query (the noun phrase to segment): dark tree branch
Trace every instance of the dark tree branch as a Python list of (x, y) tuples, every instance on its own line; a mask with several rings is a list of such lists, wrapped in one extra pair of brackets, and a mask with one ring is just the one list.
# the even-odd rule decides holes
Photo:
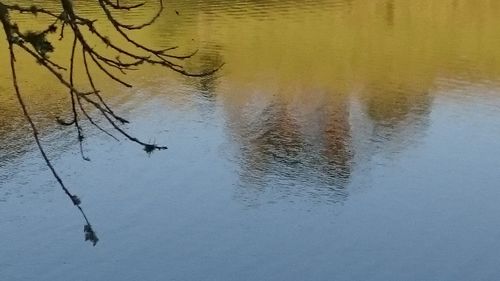
[(0, 5), (0, 20), (4, 29), (8, 43), (9, 54), (10, 58), (10, 64), (13, 86), (15, 91), (16, 97), (24, 115), (31, 128), (35, 142), (46, 164), (64, 192), (78, 209), (86, 222), (84, 229), (86, 240), (90, 240), (93, 244), (95, 246), (99, 240), (96, 235), (84, 211), (80, 205), (81, 201), (78, 197), (70, 192), (55, 169), (47, 155), (40, 141), (38, 130), (31, 117), (28, 111), (20, 90), (17, 78), (16, 67), (15, 68), (14, 42), (11, 31), (11, 26), (8, 20), (8, 11), (5, 11)]
[[(108, 22), (112, 25), (114, 31), (130, 45), (121, 47), (95, 27), (96, 20), (77, 14), (74, 9), (72, 0), (60, 0), (61, 9), (50, 10), (36, 6), (24, 7), (17, 5), (6, 5), (0, 0), (0, 19), (8, 44), (8, 51), (10, 58), (10, 68), (15, 95), (25, 118), (29, 124), (36, 144), (46, 164), (61, 188), (81, 214), (85, 222), (84, 231), (86, 240), (90, 241), (95, 246), (98, 241), (96, 234), (81, 205), (81, 200), (68, 189), (52, 164), (41, 143), (38, 130), (28, 110), (20, 89), (16, 69), (16, 60), (14, 51), (16, 47), (32, 58), (66, 88), (71, 102), (71, 118), (68, 122), (57, 117), (57, 122), (63, 126), (73, 126), (76, 132), (81, 155), (84, 160), (90, 160), (84, 154), (83, 144), (84, 134), (81, 123), (85, 120), (100, 131), (118, 141), (118, 138), (98, 124), (85, 108), (83, 101), (97, 112), (99, 117), (104, 118), (111, 126), (112, 130), (130, 141), (138, 144), (148, 153), (158, 150), (164, 150), (168, 147), (142, 141), (129, 133), (121, 126), (130, 122), (115, 113), (106, 102), (95, 84), (89, 62), (96, 66), (96, 71), (102, 73), (108, 78), (126, 87), (133, 87), (130, 83), (125, 82), (122, 76), (127, 74), (143, 64), (147, 64), (161, 66), (186, 76), (199, 77), (210, 75), (219, 70), (222, 65), (206, 72), (192, 73), (186, 70), (182, 63), (196, 55), (197, 51), (184, 55), (176, 55), (168, 53), (178, 48), (153, 49), (132, 39), (127, 32), (137, 30), (141, 30), (154, 24), (158, 19), (164, 10), (163, 0), (158, 0), (158, 9), (149, 20), (137, 25), (127, 24), (114, 17), (113, 12), (124, 13), (144, 7), (147, 2), (141, 2), (137, 4), (125, 5), (109, 0), (96, 0), (95, 4), (99, 6)], [(55, 48), (47, 37), (59, 29), (59, 40), (65, 39), (65, 31), (70, 30), (73, 36), (69, 64), (69, 69), (49, 58)], [(35, 16), (42, 14), (55, 19), (47, 27), (40, 31), (31, 31), (23, 32), (16, 23), (10, 19), (10, 12), (29, 13)], [(81, 51), (81, 57), (86, 75), (86, 81), (90, 87), (90, 91), (79, 89), (75, 84), (75, 67), (77, 58), (76, 51), (79, 47)], [(106, 47), (115, 53), (114, 59), (88, 43), (97, 38), (101, 47)], [(81, 27), (86, 27), (90, 33), (83, 33)], [(117, 76), (113, 71), (119, 72)]]

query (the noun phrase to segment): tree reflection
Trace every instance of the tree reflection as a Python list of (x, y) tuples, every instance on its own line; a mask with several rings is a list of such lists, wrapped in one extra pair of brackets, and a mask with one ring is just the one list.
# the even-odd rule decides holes
[[(353, 94), (341, 95), (325, 90), (323, 94), (311, 94), (301, 90), (297, 97), (291, 99), (282, 94), (249, 95), (246, 101), (234, 109), (227, 108), (230, 129), (238, 146), (240, 170), (241, 189), (238, 194), (245, 199), (264, 193), (263, 198), (276, 197), (293, 197), (310, 198), (324, 202), (336, 202), (344, 200), (349, 193), (349, 185), (358, 165), (365, 166), (377, 154), (383, 157), (390, 157), (408, 148), (410, 144), (418, 141), (428, 125), (427, 120), (431, 110), (432, 98), (427, 91), (389, 83), (364, 88), (358, 97)], [(305, 96), (314, 97), (309, 100)], [(357, 110), (353, 104), (359, 105)], [(352, 114), (356, 120), (351, 120)]]
[(343, 200), (347, 194), (345, 189), (349, 182), (353, 166), (353, 151), (351, 145), (351, 139), (349, 119), (349, 108), (346, 98), (335, 98), (324, 104), (317, 104), (308, 109), (286, 101), (277, 97), (276, 99), (252, 106), (248, 106), (232, 112), (230, 125), (234, 136), (239, 145), (240, 179), (245, 190), (259, 190), (263, 192), (268, 192), (270, 188), (278, 197), (287, 196), (297, 196), (336, 202)]
[(372, 127), (369, 133), (365, 134), (365, 138), (372, 139), (370, 151), (385, 151), (388, 156), (395, 152), (397, 153), (409, 147), (413, 143), (419, 140), (422, 133), (428, 125), (428, 118), (431, 111), (432, 99), (429, 93), (430, 89), (418, 89), (418, 87), (394, 86), (386, 86), (384, 87), (377, 86), (366, 90), (370, 93), (367, 93), (364, 100), (364, 109), (368, 118), (366, 122), (371, 124)]
[(394, 24), (395, 11), (395, 7), (394, 0), (388, 0), (385, 4), (385, 11), (386, 9), (385, 18), (386, 22), (388, 26), (393, 26)]

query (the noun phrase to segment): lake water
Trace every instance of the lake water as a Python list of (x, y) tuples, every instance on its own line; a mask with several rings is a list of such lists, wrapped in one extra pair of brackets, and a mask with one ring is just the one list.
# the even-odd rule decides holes
[[(0, 70), (0, 281), (41, 280), (325, 280), (500, 280), (500, 49), (500, 2), (493, 0), (395, 0), (249, 1), (188, 0), (170, 4), (156, 25), (134, 35), (144, 43), (157, 47), (179, 46), (177, 54), (200, 50), (187, 66), (194, 70), (208, 70), (224, 62), (225, 66), (212, 77), (188, 78), (157, 68), (145, 67), (125, 78), (136, 86), (127, 90), (102, 77), (96, 80), (115, 111), (133, 122), (125, 128), (134, 135), (151, 142), (168, 145), (169, 149), (148, 155), (140, 147), (124, 140), (117, 142), (85, 123), (85, 148), (91, 162), (81, 160), (74, 130), (56, 125), (55, 118), (71, 116), (68, 94), (47, 74), (27, 57), (18, 56), (21, 87), (51, 159), (70, 189), (81, 197), (83, 205), (101, 241), (94, 247), (83, 241), (83, 223), (78, 213), (57, 185), (41, 158), (15, 100), (7, 66)], [(64, 60), (70, 52), (70, 39), (57, 43), (54, 58)], [(78, 3), (79, 11), (105, 21), (94, 4)], [(151, 14), (154, 7), (150, 5), (126, 18), (137, 23)], [(20, 16), (17, 20), (32, 29), (42, 25), (45, 19)], [(6, 41), (2, 36), (0, 65), (7, 65)], [(57, 7), (58, 1), (26, 1)]]

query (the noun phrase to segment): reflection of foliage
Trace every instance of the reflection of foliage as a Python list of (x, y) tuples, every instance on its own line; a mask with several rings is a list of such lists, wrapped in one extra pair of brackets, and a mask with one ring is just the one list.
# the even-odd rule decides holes
[[(85, 240), (97, 245), (98, 239), (81, 206), (81, 200), (69, 191), (50, 161), (39, 139), (39, 132), (28, 110), (19, 87), (16, 69), (15, 47), (19, 49), (32, 58), (47, 71), (53, 75), (68, 91), (71, 101), (72, 118), (68, 121), (57, 118), (58, 123), (63, 126), (73, 126), (76, 132), (81, 154), (83, 159), (89, 161), (83, 152), (84, 131), (80, 123), (84, 119), (106, 134), (117, 139), (111, 132), (99, 126), (87, 112), (84, 106), (89, 106), (97, 111), (112, 127), (115, 131), (129, 140), (138, 144), (148, 153), (158, 150), (166, 149), (167, 147), (144, 142), (126, 132), (121, 126), (129, 121), (119, 116), (110, 108), (95, 85), (90, 65), (96, 66), (98, 70), (108, 78), (127, 87), (132, 87), (119, 75), (124, 75), (143, 64), (158, 65), (187, 76), (201, 77), (209, 75), (216, 71), (219, 67), (200, 73), (192, 73), (185, 70), (182, 62), (191, 58), (195, 53), (184, 55), (175, 55), (171, 53), (176, 47), (165, 49), (153, 49), (138, 42), (130, 37), (128, 33), (135, 30), (140, 30), (153, 24), (160, 16), (164, 8), (162, 0), (158, 4), (158, 10), (150, 20), (138, 25), (129, 24), (118, 19), (113, 13), (118, 12), (126, 13), (142, 7), (147, 3), (126, 5), (108, 0), (99, 0), (94, 4), (99, 6), (116, 33), (129, 44), (128, 48), (119, 46), (107, 35), (101, 32), (95, 25), (96, 20), (80, 15), (75, 11), (72, 0), (60, 0), (60, 8), (49, 10), (39, 6), (23, 7), (16, 5), (8, 5), (0, 1), (0, 20), (8, 43), (10, 59), (10, 66), (15, 94), (26, 119), (32, 130), (35, 141), (47, 165), (65, 193), (81, 213), (86, 223), (84, 228)], [(56, 51), (48, 36), (59, 31), (61, 41), (65, 36), (65, 29), (69, 29), (72, 36), (72, 44), (69, 68), (64, 67), (59, 63), (52, 60), (49, 55)], [(42, 14), (54, 20), (44, 30), (23, 32), (17, 22), (11, 19), (10, 14), (15, 12), (30, 14), (34, 16)], [(83, 90), (75, 86), (74, 82), (75, 62), (77, 58), (77, 50), (80, 50), (86, 77), (90, 90)], [(107, 53), (98, 50), (89, 43), (93, 39), (97, 39), (101, 45), (107, 47)], [(109, 55), (109, 49), (114, 53), (114, 57)]]
[[(318, 198), (324, 196), (330, 202), (337, 202), (343, 200), (347, 194), (345, 188), (350, 180), (353, 163), (353, 154), (350, 142), (351, 134), (348, 119), (349, 112), (344, 101), (338, 99), (335, 106), (323, 106), (315, 108), (314, 113), (303, 120), (296, 112), (292, 112), (292, 107), (285, 101), (278, 101), (270, 104), (253, 117), (245, 116), (245, 119), (253, 119), (247, 124), (238, 124), (242, 158), (243, 169), (241, 175), (242, 182), (251, 186), (256, 183), (260, 186), (267, 186), (269, 181), (273, 181), (273, 187), (282, 186), (278, 190), (284, 194), (306, 192), (305, 196)], [(299, 183), (301, 187), (309, 187), (291, 191), (290, 179), (294, 184)]]

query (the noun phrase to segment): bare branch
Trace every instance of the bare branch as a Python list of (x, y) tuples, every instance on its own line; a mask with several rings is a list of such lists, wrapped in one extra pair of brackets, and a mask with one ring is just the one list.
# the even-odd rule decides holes
[[(66, 88), (71, 104), (71, 118), (68, 122), (57, 117), (57, 122), (63, 126), (73, 126), (76, 132), (81, 155), (84, 160), (90, 160), (85, 156), (83, 146), (84, 134), (82, 122), (87, 121), (94, 127), (114, 139), (119, 141), (113, 132), (139, 145), (148, 153), (158, 150), (164, 150), (168, 147), (143, 141), (127, 132), (122, 126), (130, 122), (114, 112), (96, 87), (91, 69), (93, 63), (96, 72), (103, 73), (107, 78), (127, 87), (133, 87), (123, 77), (143, 64), (155, 65), (163, 67), (185, 76), (198, 77), (210, 75), (219, 70), (223, 64), (205, 72), (191, 73), (185, 69), (184, 63), (197, 54), (197, 50), (185, 55), (177, 55), (169, 53), (178, 47), (159, 49), (151, 48), (133, 39), (128, 34), (135, 30), (141, 30), (157, 22), (164, 10), (163, 0), (158, 0), (158, 8), (150, 19), (140, 24), (130, 24), (116, 18), (112, 13), (125, 13), (145, 6), (146, 2), (125, 5), (113, 0), (98, 0), (95, 4), (99, 6), (113, 29), (128, 46), (120, 46), (106, 34), (96, 28), (94, 19), (79, 15), (74, 10), (72, 0), (60, 0), (60, 8), (51, 10), (36, 6), (24, 7), (17, 5), (6, 5), (0, 0), (0, 18), (8, 43), (8, 51), (10, 58), (10, 69), (15, 94), (21, 109), (32, 131), (33, 137), (45, 163), (64, 192), (80, 212), (85, 222), (84, 229), (85, 238), (95, 246), (99, 240), (81, 205), (81, 200), (68, 189), (47, 155), (40, 140), (38, 129), (29, 113), (19, 86), (16, 68), (15, 47), (32, 58)], [(22, 31), (18, 25), (10, 19), (10, 12), (29, 13), (36, 16), (40, 14), (53, 18), (53, 21), (40, 31)], [(59, 32), (59, 40), (65, 39), (65, 31), (73, 35), (69, 62), (69, 69), (48, 57), (56, 51), (48, 35)], [(76, 61), (81, 58), (83, 62), (83, 67), (90, 92), (75, 86), (75, 73)], [(96, 111), (96, 117), (108, 122), (112, 129), (104, 129), (89, 113), (86, 106)], [(107, 47), (112, 53), (101, 51), (100, 47)], [(98, 39), (97, 47), (92, 47), (90, 43)], [(81, 55), (77, 56), (77, 49), (81, 49)], [(89, 32), (82, 30), (86, 27)]]

